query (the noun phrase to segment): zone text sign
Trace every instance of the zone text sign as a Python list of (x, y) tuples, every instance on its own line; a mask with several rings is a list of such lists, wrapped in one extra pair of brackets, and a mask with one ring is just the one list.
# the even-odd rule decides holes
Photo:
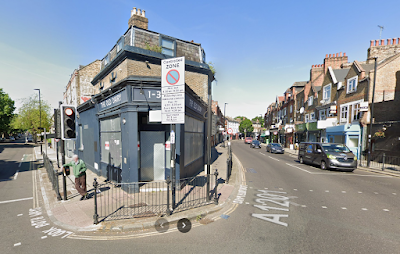
[(185, 114), (185, 57), (179, 57), (177, 58), (173, 58), (162, 60), (162, 69), (161, 82), (162, 92), (161, 90), (162, 98), (162, 124), (184, 124)]

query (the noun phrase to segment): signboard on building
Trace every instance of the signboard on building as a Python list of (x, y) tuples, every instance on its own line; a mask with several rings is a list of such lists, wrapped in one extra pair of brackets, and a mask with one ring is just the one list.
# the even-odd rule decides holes
[(337, 113), (336, 110), (336, 105), (332, 105), (331, 107), (330, 105), (330, 114), (336, 114)]
[(162, 124), (184, 124), (185, 120), (185, 57), (180, 57), (178, 58), (173, 58), (162, 60), (161, 88), (162, 110)]
[(368, 102), (360, 102), (360, 111), (362, 111), (367, 112), (368, 110)]
[(100, 111), (111, 108), (118, 105), (123, 103), (127, 101), (127, 98), (126, 93), (120, 92), (104, 100), (99, 103), (99, 111)]

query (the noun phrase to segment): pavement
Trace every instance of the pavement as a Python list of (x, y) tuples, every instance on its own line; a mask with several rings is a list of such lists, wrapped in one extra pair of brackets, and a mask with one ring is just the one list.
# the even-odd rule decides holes
[[(176, 224), (180, 219), (185, 218), (191, 220), (195, 224), (207, 224), (208, 221), (218, 219), (220, 215), (230, 213), (236, 206), (232, 202), (239, 189), (241, 183), (243, 171), (240, 163), (234, 155), (232, 174), (228, 183), (225, 182), (226, 178), (226, 164), (228, 148), (221, 147), (221, 145), (217, 145), (212, 152), (212, 160), (211, 171), (213, 174), (216, 168), (219, 173), (219, 182), (224, 182), (219, 184), (218, 189), (218, 205), (213, 204), (174, 213), (170, 216), (156, 216), (148, 218), (136, 218), (120, 220), (103, 221), (98, 224), (94, 224), (93, 216), (94, 212), (94, 198), (80, 201), (80, 196), (74, 187), (74, 175), (67, 177), (67, 200), (58, 200), (56, 195), (48, 178), (46, 170), (40, 163), (38, 168), (40, 179), (39, 183), (43, 198), (45, 208), (51, 221), (58, 226), (71, 231), (75, 232), (75, 235), (86, 239), (99, 234), (104, 237), (118, 235), (122, 233), (139, 232), (154, 230), (156, 221), (162, 217), (168, 221), (169, 225)], [(94, 178), (100, 183), (105, 181), (106, 179), (87, 169), (87, 191), (90, 196), (94, 196), (94, 190), (93, 186)], [(60, 170), (57, 166), (56, 152), (52, 149), (48, 147), (47, 152), (48, 157), (53, 163), (54, 168)], [(42, 156), (40, 153), (40, 147), (35, 147), (35, 154), (37, 161), (42, 162)], [(59, 176), (59, 182), (61, 197), (63, 197), (63, 189), (62, 176)], [(67, 163), (73, 159), (65, 157)], [(205, 172), (200, 172), (199, 175), (204, 175)]]

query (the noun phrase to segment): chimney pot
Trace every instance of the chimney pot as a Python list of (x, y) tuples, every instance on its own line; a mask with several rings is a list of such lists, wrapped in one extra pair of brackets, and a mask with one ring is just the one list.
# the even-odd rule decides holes
[(375, 46), (379, 46), (379, 40), (375, 40)]
[(396, 38), (392, 39), (392, 45), (395, 45), (396, 43), (396, 39), (394, 39)]
[(142, 10), (142, 16), (145, 17), (145, 10)]
[(331, 58), (331, 54), (329, 54), (329, 58)]
[(336, 53), (336, 57), (340, 56), (339, 55), (339, 53)]
[(370, 48), (374, 46), (374, 41), (372, 39), (370, 42)]
[(136, 7), (134, 7), (132, 11), (131, 9), (131, 17), (136, 14)]
[(397, 44), (400, 44), (400, 38), (397, 39)]
[(326, 54), (326, 58), (328, 58), (328, 54)]
[(314, 65), (312, 65), (312, 68), (314, 68)]
[(343, 53), (344, 58), (346, 55), (346, 53)]
[(340, 57), (342, 57), (342, 52), (340, 52)]
[(391, 43), (391, 39), (387, 39), (387, 45), (390, 45)]
[(381, 39), (381, 46), (385, 45), (384, 44), (384, 39)]

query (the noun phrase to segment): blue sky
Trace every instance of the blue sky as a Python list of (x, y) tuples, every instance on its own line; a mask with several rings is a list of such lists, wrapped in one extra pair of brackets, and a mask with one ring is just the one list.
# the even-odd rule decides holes
[(366, 59), (370, 40), (379, 39), (379, 25), (385, 26), (381, 39), (400, 37), (398, 17), (399, 1), (321, 1), (224, 1), (128, 1), (124, 0), (46, 1), (42, 0), (34, 1), (16, 0), (2, 2), (0, 10), (0, 86), (15, 100), (17, 106), (21, 106), (20, 99), (35, 94), (34, 88), (41, 89), (42, 98), (50, 103), (53, 107), (57, 106), (71, 74), (80, 65), (85, 65), (97, 59), (102, 59), (128, 27), (127, 23), (133, 6), (145, 10), (150, 30), (182, 39), (201, 43), (207, 54), (207, 61), (213, 62), (217, 71), (217, 84), (213, 86), (213, 99), (218, 101), (221, 106), (227, 101), (226, 114), (233, 117), (243, 115), (250, 118), (265, 113), (267, 106), (296, 81), (308, 81), (311, 64), (322, 64), (326, 54), (346, 52), (350, 61)]

